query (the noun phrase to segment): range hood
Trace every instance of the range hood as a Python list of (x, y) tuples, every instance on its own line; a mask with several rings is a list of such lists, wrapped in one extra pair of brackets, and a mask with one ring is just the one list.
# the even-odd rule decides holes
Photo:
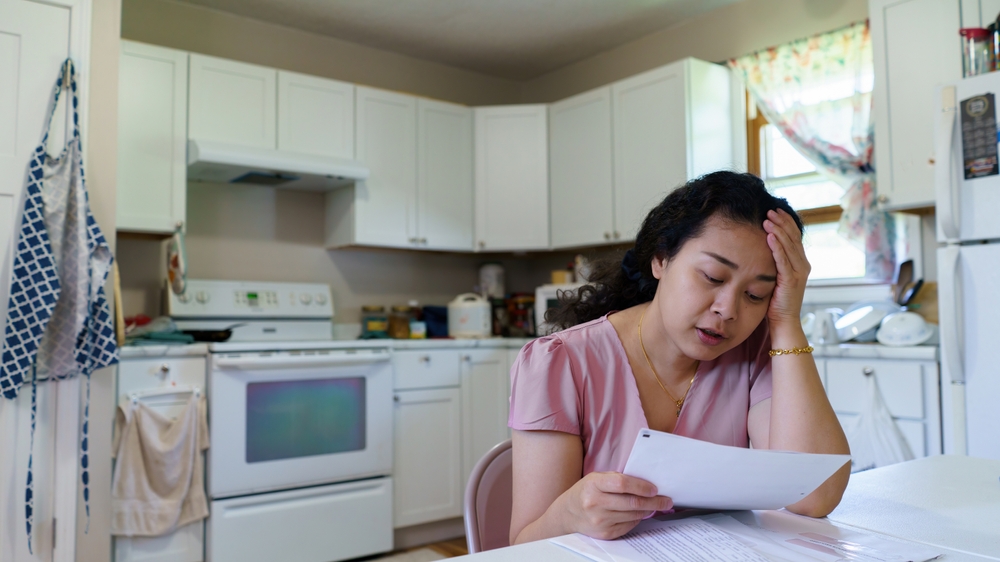
[(319, 156), (277, 150), (248, 147), (216, 142), (190, 139), (187, 148), (187, 181), (222, 183), (240, 183), (272, 186), (278, 188), (317, 191), (326, 191), (351, 184), (369, 177), (369, 169), (353, 160)]

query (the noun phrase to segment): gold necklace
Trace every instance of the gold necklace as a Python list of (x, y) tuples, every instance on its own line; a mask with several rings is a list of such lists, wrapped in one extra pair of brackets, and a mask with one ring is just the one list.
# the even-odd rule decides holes
[(699, 363), (696, 363), (695, 374), (691, 377), (688, 388), (680, 399), (676, 399), (663, 384), (653, 366), (644, 347), (641, 330), (644, 317), (647, 308), (642, 312), (638, 326), (638, 334), (640, 342), (640, 346), (645, 359), (655, 380), (667, 395), (671, 401), (675, 403), (677, 407), (675, 416), (679, 418), (684, 403), (696, 376)]

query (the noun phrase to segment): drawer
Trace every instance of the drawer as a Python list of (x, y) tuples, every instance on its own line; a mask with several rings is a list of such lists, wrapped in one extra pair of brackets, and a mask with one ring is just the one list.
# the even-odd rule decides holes
[(118, 364), (118, 387), (117, 392), (119, 396), (140, 390), (146, 390), (160, 387), (179, 386), (196, 386), (206, 390), (206, 379), (207, 357), (161, 357), (159, 358), (125, 359)]
[(834, 410), (839, 413), (850, 414), (860, 413), (864, 405), (865, 373), (866, 369), (871, 369), (887, 406), (894, 417), (921, 419), (925, 418), (925, 408), (923, 372), (922, 363), (878, 360), (831, 360), (826, 361), (825, 377), (828, 396)]
[[(897, 426), (900, 430), (908, 444), (915, 458), (922, 458), (927, 456), (931, 453), (927, 449), (927, 443), (925, 434), (926, 430), (924, 422), (913, 420), (901, 420), (897, 419), (895, 421)], [(845, 432), (848, 433), (852, 425), (856, 422), (858, 415), (850, 414), (836, 414)]]
[(393, 356), (394, 380), (394, 390), (400, 390), (454, 386), (458, 386), (460, 382), (460, 355), (459, 350), (408, 350), (395, 352)]

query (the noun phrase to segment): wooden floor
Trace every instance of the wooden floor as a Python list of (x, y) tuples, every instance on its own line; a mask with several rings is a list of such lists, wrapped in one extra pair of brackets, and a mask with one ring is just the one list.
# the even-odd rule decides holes
[(462, 537), (450, 540), (429, 545), (427, 547), (449, 557), (455, 557), (469, 554), (465, 537)]

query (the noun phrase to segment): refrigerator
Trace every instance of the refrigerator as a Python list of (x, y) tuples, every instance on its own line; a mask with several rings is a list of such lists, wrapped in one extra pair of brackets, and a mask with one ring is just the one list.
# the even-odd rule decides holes
[(1000, 168), (998, 164), (997, 103), (1000, 99), (1000, 72), (962, 79), (939, 89), (940, 110), (935, 117), (935, 178), (938, 248), (937, 252), (942, 376), (942, 425), (945, 453), (1000, 459)]

